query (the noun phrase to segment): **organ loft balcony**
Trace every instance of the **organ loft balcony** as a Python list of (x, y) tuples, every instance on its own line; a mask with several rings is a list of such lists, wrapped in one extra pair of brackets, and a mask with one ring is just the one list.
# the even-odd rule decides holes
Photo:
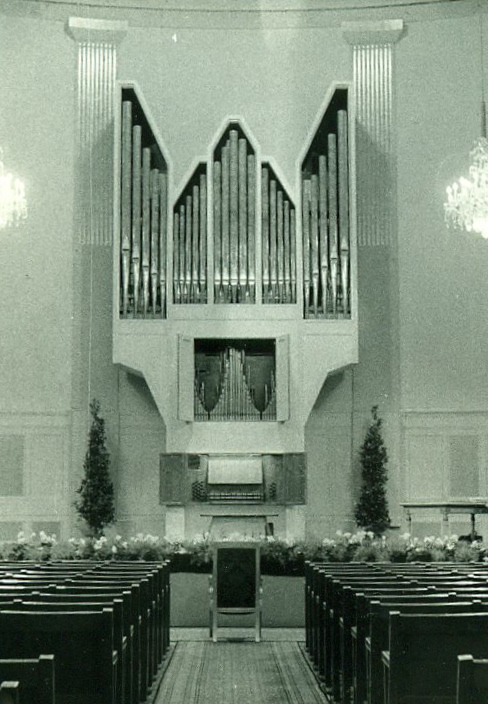
[(355, 193), (354, 105), (349, 84), (332, 84), (296, 161), (295, 183), (288, 183), (272, 155), (263, 155), (258, 140), (242, 115), (224, 118), (206, 152), (198, 156), (182, 185), (174, 184), (168, 150), (137, 84), (124, 83), (119, 86), (115, 144), (116, 164), (113, 361), (144, 377), (167, 428), (167, 452), (303, 452), (305, 423), (327, 376), (356, 362), (358, 349)]

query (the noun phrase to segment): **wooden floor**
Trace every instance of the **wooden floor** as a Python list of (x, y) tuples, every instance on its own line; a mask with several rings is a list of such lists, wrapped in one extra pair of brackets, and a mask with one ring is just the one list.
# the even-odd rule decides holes
[(219, 643), (210, 642), (207, 629), (172, 629), (173, 646), (170, 660), (154, 704), (324, 704), (327, 700), (317, 684), (316, 680), (302, 652), (304, 633), (302, 629), (263, 629), (262, 643), (254, 643), (252, 631), (244, 629), (219, 629)]

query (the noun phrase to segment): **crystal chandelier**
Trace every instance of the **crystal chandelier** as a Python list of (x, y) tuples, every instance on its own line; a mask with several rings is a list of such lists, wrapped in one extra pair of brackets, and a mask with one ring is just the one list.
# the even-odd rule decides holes
[(488, 143), (486, 129), (486, 108), (484, 98), (483, 43), (483, 24), (480, 6), (480, 38), (482, 114), (481, 127), (481, 136), (475, 142), (469, 154), (470, 158), (469, 178), (463, 176), (446, 188), (447, 200), (444, 204), (445, 220), (448, 227), (477, 233), (488, 240)]
[(0, 148), (0, 229), (15, 225), (17, 225), (27, 217), (27, 205), (25, 195), (25, 187), (22, 181), (6, 170), (3, 161), (3, 153)]
[(470, 152), (470, 159), (469, 178), (462, 177), (447, 188), (447, 200), (444, 205), (446, 224), (457, 229), (464, 229), (469, 232), (473, 231), (488, 239), (488, 141), (486, 136), (481, 136), (474, 144)]

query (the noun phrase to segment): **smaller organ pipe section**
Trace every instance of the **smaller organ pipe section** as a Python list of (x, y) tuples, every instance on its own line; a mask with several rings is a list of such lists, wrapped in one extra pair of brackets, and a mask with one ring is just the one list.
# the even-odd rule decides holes
[(271, 167), (268, 163), (263, 163), (261, 169), (261, 224), (262, 252), (262, 299), (264, 304), (273, 304), (296, 303), (296, 218), (294, 205)]
[(219, 304), (234, 303), (245, 304), (254, 303), (256, 294), (255, 285), (256, 195), (256, 156), (251, 144), (239, 123), (230, 123), (214, 152), (212, 165), (213, 219), (213, 267), (214, 303)]
[(327, 319), (349, 318), (351, 314), (349, 168), (347, 89), (338, 89), (331, 100), (302, 165), (302, 213), (304, 318)]
[(167, 309), (166, 290), (166, 276), (168, 181), (167, 164), (135, 92), (133, 89), (122, 89), (121, 153), (120, 212), (120, 317), (125, 318), (165, 318)]
[(207, 177), (205, 164), (200, 164), (189, 181), (176, 203), (173, 210), (173, 303), (178, 304), (201, 304), (207, 302)]
[(276, 381), (274, 340), (195, 340), (194, 421), (276, 421)]

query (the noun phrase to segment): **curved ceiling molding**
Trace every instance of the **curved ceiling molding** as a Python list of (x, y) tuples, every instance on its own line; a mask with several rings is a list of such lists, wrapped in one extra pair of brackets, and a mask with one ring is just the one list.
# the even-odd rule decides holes
[(479, 10), (477, 0), (4, 0), (0, 7), (0, 14), (20, 16), (41, 17), (46, 20), (64, 21), (73, 13), (94, 19), (127, 20), (133, 27), (166, 27), (174, 29), (249, 29), (264, 30), (295, 28), (334, 28), (346, 21), (379, 20), (400, 17), (409, 23), (477, 14)]

